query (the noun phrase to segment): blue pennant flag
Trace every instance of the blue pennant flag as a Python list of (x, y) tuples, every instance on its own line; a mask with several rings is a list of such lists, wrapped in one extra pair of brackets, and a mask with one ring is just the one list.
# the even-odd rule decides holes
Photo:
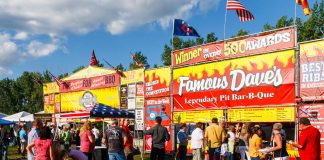
[(193, 36), (200, 37), (200, 36), (196, 30), (191, 26), (183, 20), (179, 19), (175, 19), (174, 24), (174, 28), (173, 35), (182, 36)]

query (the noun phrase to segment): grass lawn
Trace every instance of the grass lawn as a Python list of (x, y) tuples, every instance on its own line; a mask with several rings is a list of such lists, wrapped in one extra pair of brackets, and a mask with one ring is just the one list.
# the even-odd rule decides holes
[[(13, 146), (15, 147), (9, 147), (8, 150), (8, 159), (11, 160), (24, 160), (27, 158), (23, 159), (22, 158), (21, 154), (18, 154), (17, 147), (18, 146)], [(149, 156), (150, 158), (149, 154), (145, 154), (143, 158), (145, 159), (143, 160), (149, 160)], [(137, 160), (141, 160), (141, 156), (139, 155), (137, 155), (133, 157), (135, 158), (133, 159)], [(164, 158), (167, 160), (171, 160), (172, 159), (168, 157)], [(27, 157), (27, 156), (28, 155), (24, 156)]]
[[(9, 147), (8, 150), (8, 159), (11, 160), (17, 160), (22, 159), (22, 155), (17, 153), (19, 152), (18, 151), (17, 146), (13, 146), (15, 147)], [(25, 158), (25, 160), (27, 156), (26, 154)]]

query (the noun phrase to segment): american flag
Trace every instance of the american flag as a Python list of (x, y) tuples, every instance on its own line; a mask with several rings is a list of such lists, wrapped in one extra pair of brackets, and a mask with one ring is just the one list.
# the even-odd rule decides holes
[(235, 0), (228, 0), (227, 3), (227, 10), (236, 10), (237, 14), (239, 17), (240, 21), (244, 22), (245, 21), (250, 21), (254, 20), (254, 17), (251, 12), (246, 9), (239, 1)]

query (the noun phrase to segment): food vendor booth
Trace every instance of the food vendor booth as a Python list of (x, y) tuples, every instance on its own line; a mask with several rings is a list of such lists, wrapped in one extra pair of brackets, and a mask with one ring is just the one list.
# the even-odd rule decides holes
[[(263, 126), (267, 133), (266, 140), (270, 141), (272, 126), (275, 122), (282, 122), (289, 138), (296, 139), (296, 115), (297, 109), (295, 101), (295, 76), (295, 56), (295, 28), (290, 27), (249, 36), (211, 43), (180, 50), (174, 51), (172, 55), (173, 78), (173, 123), (193, 123), (202, 122), (209, 123), (214, 117), (226, 122), (227, 126), (247, 122), (256, 122)], [(296, 150), (290, 151), (291, 157), (295, 156)]]

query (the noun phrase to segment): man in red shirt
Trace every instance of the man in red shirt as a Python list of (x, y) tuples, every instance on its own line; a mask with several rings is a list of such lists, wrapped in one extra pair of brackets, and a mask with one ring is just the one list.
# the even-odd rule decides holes
[(302, 160), (320, 160), (320, 133), (318, 129), (312, 126), (311, 125), (309, 119), (305, 118), (300, 118), (299, 129), (300, 127), (301, 131), (299, 137), (299, 141), (298, 143), (294, 142), (288, 142), (291, 144), (295, 147), (297, 147), (299, 152), (300, 158)]
[(121, 119), (120, 124), (121, 128), (122, 126), (123, 131), (125, 134), (127, 139), (124, 143), (124, 149), (125, 155), (127, 160), (133, 160), (132, 147), (133, 149), (133, 137), (131, 133), (130, 128), (127, 126), (130, 124), (128, 119)]

